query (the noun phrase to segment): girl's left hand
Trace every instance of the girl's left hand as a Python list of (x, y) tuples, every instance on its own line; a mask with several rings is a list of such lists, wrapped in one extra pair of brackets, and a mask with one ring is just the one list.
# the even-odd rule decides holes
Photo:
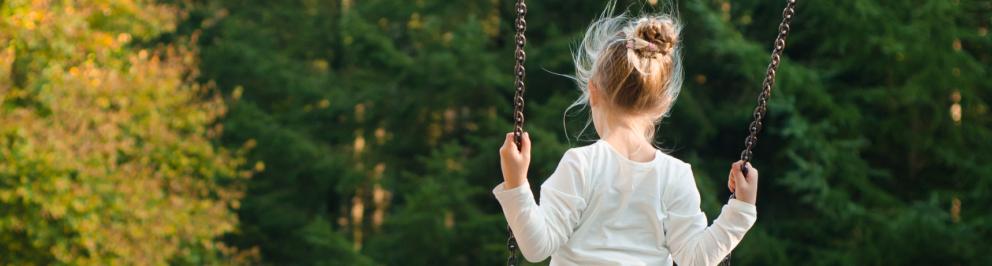
[(737, 199), (751, 204), (755, 204), (758, 190), (758, 170), (749, 163), (747, 163), (748, 173), (746, 178), (740, 169), (744, 161), (738, 161), (732, 164), (728, 178), (728, 187), (732, 193), (734, 193)]
[(514, 140), (514, 133), (511, 132), (506, 134), (505, 142), (500, 149), (501, 168), (504, 179), (504, 189), (512, 189), (527, 183), (527, 176), (531, 155), (531, 145), (528, 133), (524, 132), (521, 137), (521, 148), (518, 148)]

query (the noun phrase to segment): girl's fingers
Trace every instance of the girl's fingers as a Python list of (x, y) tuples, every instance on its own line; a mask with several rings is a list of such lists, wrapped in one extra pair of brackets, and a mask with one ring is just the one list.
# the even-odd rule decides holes
[(519, 149), (515, 141), (515, 134), (512, 132), (508, 132), (506, 136), (503, 146), (501, 149), (501, 153), (514, 154), (529, 154), (531, 147), (531, 142), (529, 138), (529, 133), (525, 132), (521, 134), (521, 143)]
[(750, 163), (747, 163), (747, 167), (749, 168), (747, 179), (747, 181), (751, 183), (752, 184), (757, 183), (758, 179), (758, 169), (754, 168)]
[(732, 194), (733, 193), (734, 193), (736, 189), (736, 182), (734, 181), (733, 174), (733, 163), (729, 172), (728, 170), (728, 188)]
[[(740, 174), (741, 174), (741, 161), (737, 161), (731, 164), (730, 165), (730, 177), (735, 177)], [(737, 178), (733, 178), (731, 179), (735, 179)]]
[(521, 152), (525, 154), (529, 154), (530, 153), (531, 145), (531, 141), (529, 138), (529, 133), (525, 132), (523, 134), (522, 132), (521, 143)]
[(733, 193), (734, 193), (736, 188), (736, 184), (733, 178), (729, 178), (731, 177), (728, 175), (728, 188), (732, 194)]
[[(733, 178), (737, 184), (748, 184), (747, 181), (744, 176), (740, 169), (743, 162), (741, 161), (736, 161), (732, 166)], [(749, 169), (749, 174), (751, 171), (751, 169)]]
[(507, 133), (502, 147), (501, 148), (501, 152), (505, 152), (511, 150), (509, 149), (516, 150), (516, 146), (513, 140), (513, 133), (512, 132), (508, 133)]

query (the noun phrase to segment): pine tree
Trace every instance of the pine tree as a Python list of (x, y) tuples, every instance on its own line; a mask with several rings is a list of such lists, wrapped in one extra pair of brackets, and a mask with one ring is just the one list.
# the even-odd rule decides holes
[[(495, 151), (510, 126), (512, 83), (512, 1), (300, 1), (254, 2), (219, 0), (196, 5), (181, 30), (202, 32), (202, 80), (241, 97), (224, 120), (224, 144), (234, 147), (256, 143), (248, 158), (261, 172), (252, 180), (241, 210), (239, 230), (226, 241), (241, 248), (259, 247), (265, 262), (276, 264), (494, 265), (504, 261), (504, 219), (489, 190), (501, 180)], [(762, 170), (759, 221), (734, 254), (735, 265), (843, 264), (987, 264), (988, 214), (981, 209), (990, 202), (989, 136), (992, 132), (988, 115), (990, 49), (988, 1), (954, 1), (937, 3), (840, 1), (827, 3), (801, 1), (753, 164)], [(670, 117), (659, 127), (658, 140), (677, 157), (693, 164), (705, 211), (712, 220), (727, 196), (724, 174), (741, 149), (784, 1), (679, 1), (676, 7), (685, 26), (683, 40), (687, 81)], [(580, 112), (562, 113), (578, 93), (571, 81), (552, 73), (571, 73), (570, 48), (604, 7), (603, 2), (529, 1), (527, 123), (535, 144), (530, 180), (535, 190), (553, 169), (565, 149), (587, 144), (593, 131), (576, 140), (587, 117)], [(636, 13), (661, 10), (656, 1), (622, 1), (616, 5)]]

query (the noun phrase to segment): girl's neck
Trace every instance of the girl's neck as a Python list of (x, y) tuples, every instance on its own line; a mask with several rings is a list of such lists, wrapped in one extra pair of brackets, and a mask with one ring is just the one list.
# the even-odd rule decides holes
[(613, 120), (602, 128), (602, 132), (598, 132), (603, 140), (612, 146), (615, 150), (624, 155), (630, 160), (640, 162), (648, 162), (654, 160), (655, 152), (654, 146), (645, 138), (645, 133), (649, 130), (645, 127), (650, 125), (642, 125), (628, 121)]

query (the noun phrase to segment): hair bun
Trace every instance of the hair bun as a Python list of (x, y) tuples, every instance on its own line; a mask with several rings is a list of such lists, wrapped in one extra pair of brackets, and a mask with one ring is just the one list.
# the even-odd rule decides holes
[(638, 21), (634, 31), (633, 38), (628, 39), (628, 48), (634, 50), (639, 55), (645, 57), (652, 57), (659, 54), (664, 56), (669, 55), (673, 52), (677, 41), (677, 34), (673, 21), (650, 18), (645, 18)]

